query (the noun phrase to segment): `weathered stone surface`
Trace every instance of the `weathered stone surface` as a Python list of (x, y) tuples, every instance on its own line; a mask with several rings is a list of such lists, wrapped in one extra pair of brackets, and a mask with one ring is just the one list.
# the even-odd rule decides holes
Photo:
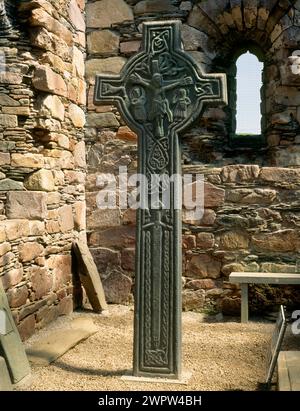
[(56, 305), (51, 305), (53, 306), (43, 306), (38, 312), (36, 316), (37, 327), (40, 328), (44, 327), (48, 324), (57, 319), (58, 315), (58, 310)]
[(57, 35), (63, 39), (66, 43), (70, 45), (72, 41), (72, 33), (62, 24), (57, 20), (52, 17), (42, 8), (35, 8), (32, 12), (30, 19), (30, 26), (42, 26), (47, 30)]
[(15, 257), (14, 253), (10, 252), (7, 252), (0, 256), (0, 268), (2, 268), (2, 270), (8, 266), (12, 264), (15, 258)]
[(14, 180), (8, 179), (4, 179), (0, 181), (0, 191), (17, 191), (24, 190), (23, 184), (20, 182)]
[(260, 179), (267, 182), (282, 183), (299, 183), (300, 179), (300, 169), (276, 168), (278, 167), (264, 167), (266, 168), (262, 168), (260, 175)]
[(102, 244), (108, 247), (114, 247), (118, 248), (127, 246), (127, 247), (131, 246), (135, 244), (135, 234), (136, 234), (134, 226), (121, 226), (117, 228), (112, 228), (99, 232), (95, 232), (90, 235), (89, 242), (89, 246), (99, 246), (97, 245)]
[(16, 239), (19, 238), (26, 237), (28, 236), (30, 232), (29, 227), (29, 223), (27, 219), (16, 219), (12, 220), (8, 220), (3, 223), (4, 225), (7, 240), (11, 241)]
[(33, 219), (42, 220), (46, 218), (47, 209), (46, 200), (46, 194), (42, 192), (26, 191), (28, 192), (10, 192), (7, 194), (6, 211), (8, 218), (13, 219), (21, 218), (28, 219)]
[(25, 304), (27, 300), (28, 294), (28, 290), (26, 284), (22, 286), (11, 289), (7, 292), (7, 296), (10, 307), (15, 308), (19, 307)]
[(268, 251), (277, 252), (300, 251), (300, 235), (298, 231), (289, 229), (285, 229), (287, 230), (282, 230), (271, 233), (266, 233), (258, 234), (252, 237), (252, 243), (256, 251), (261, 251), (259, 252)]
[(231, 264), (227, 264), (222, 267), (222, 273), (228, 276), (233, 272), (241, 272), (245, 271), (244, 266), (238, 263), (229, 263)]
[(204, 190), (204, 203), (206, 208), (217, 207), (221, 206), (224, 204), (225, 196), (225, 190), (217, 187), (212, 184), (208, 183), (205, 183)]
[(236, 183), (237, 182), (245, 182), (249, 181), (253, 182), (259, 175), (260, 170), (259, 166), (253, 165), (247, 166), (249, 165), (233, 165), (231, 166), (227, 166), (222, 169), (221, 178), (222, 176), (222, 181), (227, 183), (230, 182)]
[(48, 272), (46, 268), (36, 267), (32, 267), (30, 270), (30, 281), (35, 295), (35, 299), (37, 300), (43, 297), (49, 293), (52, 287), (53, 279), (51, 275)]
[(77, 231), (84, 230), (86, 227), (86, 203), (82, 201), (79, 201), (74, 204), (74, 223), (75, 229), (79, 230)]
[(28, 222), (29, 228), (29, 235), (34, 236), (43, 236), (45, 233), (45, 222), (43, 221), (30, 221)]
[(35, 332), (35, 315), (33, 314), (27, 317), (22, 321), (18, 324), (18, 330), (20, 334), (21, 339), (24, 341), (31, 337)]
[(216, 219), (216, 214), (213, 210), (207, 209), (204, 210), (204, 212), (203, 216), (200, 220), (198, 219), (192, 219), (191, 221), (191, 217), (189, 213), (186, 212), (188, 211), (184, 209), (182, 215), (183, 213), (183, 217), (182, 219), (183, 223), (184, 223), (196, 226), (210, 226), (214, 224)]
[(2, 357), (0, 357), (0, 392), (5, 391), (11, 391), (13, 390), (10, 377), (6, 364), (5, 359)]
[(221, 265), (220, 261), (217, 260), (209, 255), (205, 254), (201, 254), (195, 255), (190, 259), (187, 269), (186, 274), (187, 277), (198, 278), (218, 278), (220, 274)]
[(59, 222), (60, 228), (63, 233), (67, 232), (73, 229), (74, 227), (74, 220), (73, 216), (72, 207), (71, 205), (65, 205), (60, 208), (58, 213), (59, 215)]
[(273, 153), (272, 157), (273, 161), (277, 166), (282, 167), (286, 166), (287, 167), (300, 166), (300, 147), (298, 146), (289, 146), (291, 147), (286, 147), (279, 149), (274, 152)]
[(71, 266), (71, 255), (53, 255), (48, 258), (47, 263), (47, 268), (53, 270), (53, 289), (54, 291), (58, 290), (70, 282), (72, 277)]
[(270, 204), (276, 199), (277, 193), (275, 190), (267, 189), (261, 189), (257, 188), (253, 190), (249, 189), (240, 189), (230, 190), (226, 191), (226, 200), (230, 202), (241, 204)]
[(122, 57), (108, 57), (110, 58), (100, 59), (92, 59), (87, 61), (86, 64), (86, 75), (88, 80), (93, 84), (94, 84), (96, 74), (103, 73), (107, 73), (118, 74), (126, 63), (126, 59)]
[(11, 246), (10, 243), (6, 242), (1, 244), (0, 245), (0, 257), (1, 257), (5, 254), (11, 250)]
[(121, 264), (122, 268), (126, 271), (135, 272), (135, 248), (126, 248), (122, 250), (121, 257)]
[(197, 236), (197, 247), (199, 247), (201, 249), (208, 249), (214, 247), (215, 242), (214, 235), (210, 233), (206, 233), (205, 232), (201, 233), (198, 233)]
[(35, 71), (34, 76), (32, 81), (34, 87), (38, 90), (55, 94), (62, 96), (67, 96), (68, 94), (66, 83), (60, 75), (54, 72), (51, 68), (44, 66), (39, 66)]
[(52, 117), (53, 117), (61, 121), (65, 120), (64, 119), (65, 113), (65, 109), (64, 105), (59, 97), (55, 95), (47, 95), (46, 97), (40, 98), (37, 102), (37, 107), (41, 116)]
[(132, 280), (128, 277), (116, 269), (114, 269), (107, 278), (103, 280), (103, 286), (105, 293), (106, 298), (108, 303), (121, 304), (127, 303), (129, 299), (130, 294), (132, 285)]
[(286, 106), (299, 106), (300, 104), (300, 98), (297, 87), (281, 86), (279, 86), (275, 91), (275, 102), (278, 104)]
[(44, 247), (40, 244), (36, 242), (26, 242), (28, 243), (21, 244), (18, 249), (19, 249), (19, 260), (22, 262), (27, 262), (31, 261), (40, 256), (43, 255), (44, 251)]
[(0, 267), (4, 267), (8, 266), (13, 263), (15, 256), (12, 252), (9, 252), (0, 257)]
[(88, 34), (87, 39), (87, 44), (88, 50), (90, 54), (99, 54), (103, 55), (108, 54), (114, 54), (118, 53), (119, 48), (120, 36), (116, 33), (112, 31), (108, 30), (103, 30), (101, 31), (94, 31)]
[(295, 273), (296, 271), (296, 267), (295, 265), (287, 264), (266, 263), (265, 263), (262, 263), (261, 266), (261, 270), (262, 272), (281, 273)]
[(72, 122), (75, 127), (80, 128), (84, 127), (85, 123), (85, 114), (83, 110), (81, 108), (74, 104), (72, 104), (69, 106), (68, 113), (69, 111), (69, 116)]
[(205, 291), (200, 289), (196, 290), (197, 291), (184, 290), (182, 294), (182, 307), (184, 311), (192, 311), (192, 310), (196, 311), (200, 311), (204, 307), (205, 297)]
[(133, 13), (131, 8), (126, 4), (124, 0), (102, 0), (101, 2), (97, 1), (93, 3), (88, 3), (86, 7), (87, 21), (87, 28), (108, 28), (117, 23), (122, 23), (126, 21), (133, 21)]
[(0, 105), (6, 107), (15, 107), (20, 105), (20, 103), (16, 100), (10, 96), (5, 94), (0, 93)]
[(81, 341), (96, 333), (98, 329), (94, 324), (92, 320), (85, 318), (78, 318), (73, 320), (69, 328), (53, 331), (41, 342), (36, 343), (27, 350), (27, 354), (31, 363), (45, 366), (53, 362), (79, 343)]
[(69, 8), (69, 16), (72, 23), (77, 30), (80, 31), (84, 32), (86, 27), (85, 25), (85, 21), (81, 9), (80, 10), (78, 3), (77, 5), (77, 0), (71, 0)]
[(73, 305), (73, 300), (72, 296), (68, 296), (59, 301), (57, 308), (57, 311), (59, 316), (64, 315), (70, 315), (73, 311), (74, 306)]
[(185, 23), (182, 27), (181, 32), (182, 40), (184, 45), (184, 49), (187, 51), (196, 51), (206, 49), (208, 41), (208, 38), (206, 34), (186, 24)]
[(99, 275), (97, 268), (87, 245), (85, 236), (82, 236), (82, 240), (73, 243), (72, 249), (76, 257), (77, 265), (77, 272), (78, 272), (80, 281), (85, 290), (90, 303), (92, 307), (95, 312), (100, 312), (107, 309), (107, 305), (102, 284)]
[(8, 153), (0, 153), (0, 166), (8, 164), (10, 164), (10, 154)]
[(23, 273), (23, 268), (16, 268), (6, 272), (1, 278), (4, 289), (6, 290), (9, 288), (17, 285), (22, 281), (24, 272)]
[(249, 239), (247, 233), (243, 232), (235, 231), (231, 231), (222, 235), (219, 240), (219, 248), (222, 249), (229, 250), (244, 249), (248, 248), (249, 243)]
[(120, 252), (118, 251), (107, 248), (100, 247), (98, 248), (91, 248), (90, 250), (93, 257), (96, 265), (101, 276), (102, 275), (106, 272), (106, 271), (119, 266), (121, 265), (121, 259)]
[(13, 128), (18, 126), (18, 119), (16, 115), (8, 114), (0, 114), (0, 126), (4, 127)]
[(0, 73), (0, 83), (3, 84), (9, 84), (18, 85), (22, 83), (23, 78), (22, 74), (17, 73), (8, 71), (4, 71)]
[(183, 250), (189, 249), (193, 249), (196, 248), (196, 239), (195, 235), (183, 235), (182, 238), (182, 246)]
[(120, 52), (121, 54), (130, 55), (136, 53), (140, 50), (141, 44), (141, 43), (138, 39), (137, 41), (133, 41), (123, 42), (120, 44)]
[(87, 125), (90, 127), (107, 127), (118, 128), (120, 124), (113, 113), (89, 113), (87, 117)]
[(11, 155), (11, 165), (15, 167), (36, 168), (42, 168), (44, 165), (44, 160), (43, 155), (39, 154), (34, 154), (30, 153), (22, 154), (15, 153)]
[(85, 168), (86, 166), (85, 146), (85, 141), (81, 141), (77, 143), (74, 149), (74, 162), (77, 167)]
[(2, 109), (2, 113), (4, 114), (22, 116), (29, 116), (30, 114), (30, 108), (28, 107), (3, 107)]
[(118, 129), (116, 137), (119, 139), (126, 141), (138, 142), (137, 141), (137, 134), (132, 131), (129, 127), (125, 126), (122, 126)]
[(95, 209), (91, 214), (87, 216), (87, 224), (90, 229), (95, 229), (112, 227), (121, 225), (120, 224), (120, 213), (119, 209)]
[(177, 7), (173, 6), (171, 0), (145, 0), (138, 2), (138, 3), (134, 8), (134, 12), (136, 15), (140, 15), (150, 13), (168, 12), (172, 12), (177, 10)]
[(73, 67), (73, 75), (77, 77), (84, 78), (85, 74), (85, 61), (83, 53), (76, 47), (74, 45), (73, 50), (73, 59), (72, 63)]
[(216, 287), (216, 282), (210, 279), (202, 279), (200, 280), (194, 280), (190, 281), (186, 284), (186, 288), (196, 290), (202, 289), (205, 290), (212, 289)]
[(55, 189), (55, 184), (53, 174), (50, 170), (42, 169), (32, 174), (27, 177), (26, 178), (24, 182), (25, 187), (29, 190), (36, 191), (47, 191), (45, 192), (54, 191)]

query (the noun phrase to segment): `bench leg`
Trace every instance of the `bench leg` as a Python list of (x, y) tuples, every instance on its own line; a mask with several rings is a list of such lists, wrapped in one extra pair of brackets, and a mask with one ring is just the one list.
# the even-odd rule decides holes
[(241, 284), (241, 322), (243, 323), (247, 323), (248, 321), (248, 284)]

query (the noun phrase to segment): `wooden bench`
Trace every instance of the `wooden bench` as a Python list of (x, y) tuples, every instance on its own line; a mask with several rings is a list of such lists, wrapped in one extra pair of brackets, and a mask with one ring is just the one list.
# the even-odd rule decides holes
[(248, 284), (270, 284), (287, 285), (291, 285), (300, 284), (300, 274), (280, 273), (273, 273), (251, 272), (232, 272), (229, 277), (229, 281), (232, 283), (239, 283), (241, 286), (241, 322), (243, 323), (248, 322)]

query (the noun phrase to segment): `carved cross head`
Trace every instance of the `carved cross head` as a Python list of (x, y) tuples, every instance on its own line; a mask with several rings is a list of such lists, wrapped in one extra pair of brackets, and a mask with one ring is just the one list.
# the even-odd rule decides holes
[(142, 51), (129, 60), (123, 69), (120, 75), (100, 75), (96, 76), (95, 104), (104, 104), (111, 103), (117, 105), (127, 124), (141, 135), (140, 131), (152, 134), (157, 139), (163, 138), (173, 132), (181, 132), (199, 116), (205, 104), (213, 105), (227, 102), (226, 76), (222, 74), (204, 74), (191, 57), (183, 51), (181, 46), (180, 27), (180, 21), (171, 21), (167, 22), (159, 22), (143, 23), (143, 42)]

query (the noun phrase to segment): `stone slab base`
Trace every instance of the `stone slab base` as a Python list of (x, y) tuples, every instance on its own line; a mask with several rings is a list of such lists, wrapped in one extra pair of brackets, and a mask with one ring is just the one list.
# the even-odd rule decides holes
[(192, 374), (191, 372), (183, 372), (181, 378), (179, 379), (161, 378), (141, 377), (137, 377), (133, 376), (131, 371), (130, 371), (125, 375), (120, 378), (125, 381), (137, 383), (147, 383), (168, 384), (175, 384), (188, 385), (189, 382), (191, 378)]
[(283, 351), (279, 353), (278, 362), (278, 391), (300, 391), (300, 351)]
[(72, 321), (71, 326), (54, 331), (49, 335), (45, 337), (40, 341), (36, 343), (26, 350), (30, 362), (37, 365), (46, 366), (53, 362), (79, 343), (95, 333), (99, 330), (92, 320), (84, 318), (77, 318)]
[(12, 387), (11, 381), (8, 370), (6, 364), (6, 363), (3, 357), (0, 357), (0, 391), (12, 391), (13, 388)]

